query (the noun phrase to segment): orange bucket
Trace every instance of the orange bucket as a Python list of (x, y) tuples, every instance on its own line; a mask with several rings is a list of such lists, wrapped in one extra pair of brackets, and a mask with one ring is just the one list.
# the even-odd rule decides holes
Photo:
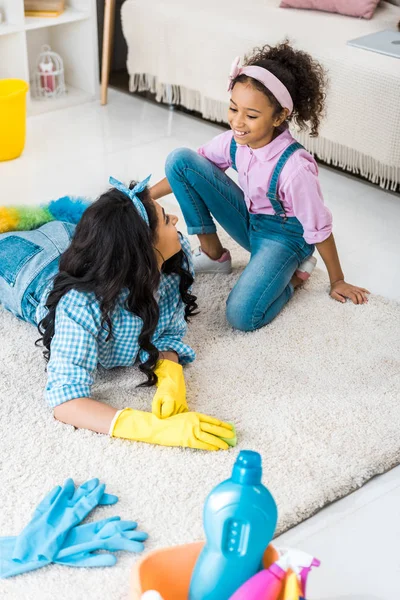
[[(142, 595), (147, 591), (152, 590), (158, 591), (164, 600), (187, 600), (192, 573), (197, 560), (205, 542), (196, 542), (189, 544), (171, 547), (153, 551), (144, 556), (133, 566), (131, 574), (130, 600), (140, 600)], [(263, 559), (263, 568), (268, 568), (279, 558), (279, 554), (271, 544), (266, 549)]]

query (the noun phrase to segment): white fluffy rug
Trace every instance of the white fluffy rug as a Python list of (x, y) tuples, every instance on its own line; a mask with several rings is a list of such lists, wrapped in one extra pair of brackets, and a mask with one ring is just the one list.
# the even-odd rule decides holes
[[(368, 306), (340, 305), (328, 297), (326, 276), (319, 270), (272, 324), (250, 335), (230, 330), (224, 318), (224, 300), (238, 275), (238, 271), (224, 279), (212, 276), (199, 277), (196, 286), (201, 312), (190, 327), (189, 340), (198, 352), (197, 362), (185, 369), (190, 407), (236, 423), (239, 445), (231, 451), (214, 453), (157, 447), (117, 440), (56, 423), (42, 398), (46, 378), (40, 349), (35, 348), (36, 331), (0, 309), (1, 479), (0, 535), (18, 534), (43, 494), (69, 476), (79, 483), (95, 475), (108, 484), (108, 491), (121, 497), (118, 505), (97, 509), (92, 516), (97, 519), (112, 515), (138, 520), (141, 528), (149, 533), (148, 549), (202, 539), (202, 506), (207, 492), (222, 479), (227, 478), (239, 449), (255, 449), (263, 455), (264, 481), (275, 496), (279, 509), (279, 532), (286, 529), (400, 462), (400, 380), (400, 305), (372, 295)], [(53, 565), (26, 575), (0, 582), (0, 594), (3, 599), (78, 600), (126, 600), (129, 596), (129, 571), (137, 557), (121, 552), (117, 565), (110, 569), (77, 570)], [(130, 406), (150, 411), (152, 391), (135, 389), (139, 373), (132, 368), (100, 373), (95, 395), (118, 407)], [(236, 253), (236, 264), (244, 261), (245, 255)]]

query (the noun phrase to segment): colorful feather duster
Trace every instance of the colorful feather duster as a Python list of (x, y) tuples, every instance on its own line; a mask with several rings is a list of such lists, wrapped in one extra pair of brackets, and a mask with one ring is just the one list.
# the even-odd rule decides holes
[(24, 231), (38, 228), (48, 222), (56, 220), (77, 224), (83, 213), (91, 203), (88, 199), (65, 196), (49, 203), (45, 205), (33, 207), (25, 206), (0, 206), (0, 233), (4, 233), (12, 231)]

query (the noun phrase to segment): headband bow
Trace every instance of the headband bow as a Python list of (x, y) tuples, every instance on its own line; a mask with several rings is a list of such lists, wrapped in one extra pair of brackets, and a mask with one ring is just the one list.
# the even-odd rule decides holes
[(109, 183), (114, 187), (125, 194), (130, 198), (139, 214), (149, 227), (149, 221), (148, 217), (147, 212), (143, 204), (137, 195), (145, 189), (152, 175), (149, 175), (146, 179), (136, 184), (133, 189), (130, 189), (123, 184), (123, 183), (112, 177), (109, 178)]
[(240, 66), (240, 58), (239, 56), (234, 59), (234, 60), (231, 66), (231, 68), (229, 76), (228, 87), (228, 91), (230, 91), (232, 86), (233, 80), (240, 75), (241, 71)]

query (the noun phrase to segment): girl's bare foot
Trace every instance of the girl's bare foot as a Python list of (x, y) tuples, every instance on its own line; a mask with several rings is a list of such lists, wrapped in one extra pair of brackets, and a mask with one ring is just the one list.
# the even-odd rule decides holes
[(305, 282), (299, 277), (295, 274), (294, 274), (291, 280), (291, 284), (292, 284), (294, 288), (296, 288)]

